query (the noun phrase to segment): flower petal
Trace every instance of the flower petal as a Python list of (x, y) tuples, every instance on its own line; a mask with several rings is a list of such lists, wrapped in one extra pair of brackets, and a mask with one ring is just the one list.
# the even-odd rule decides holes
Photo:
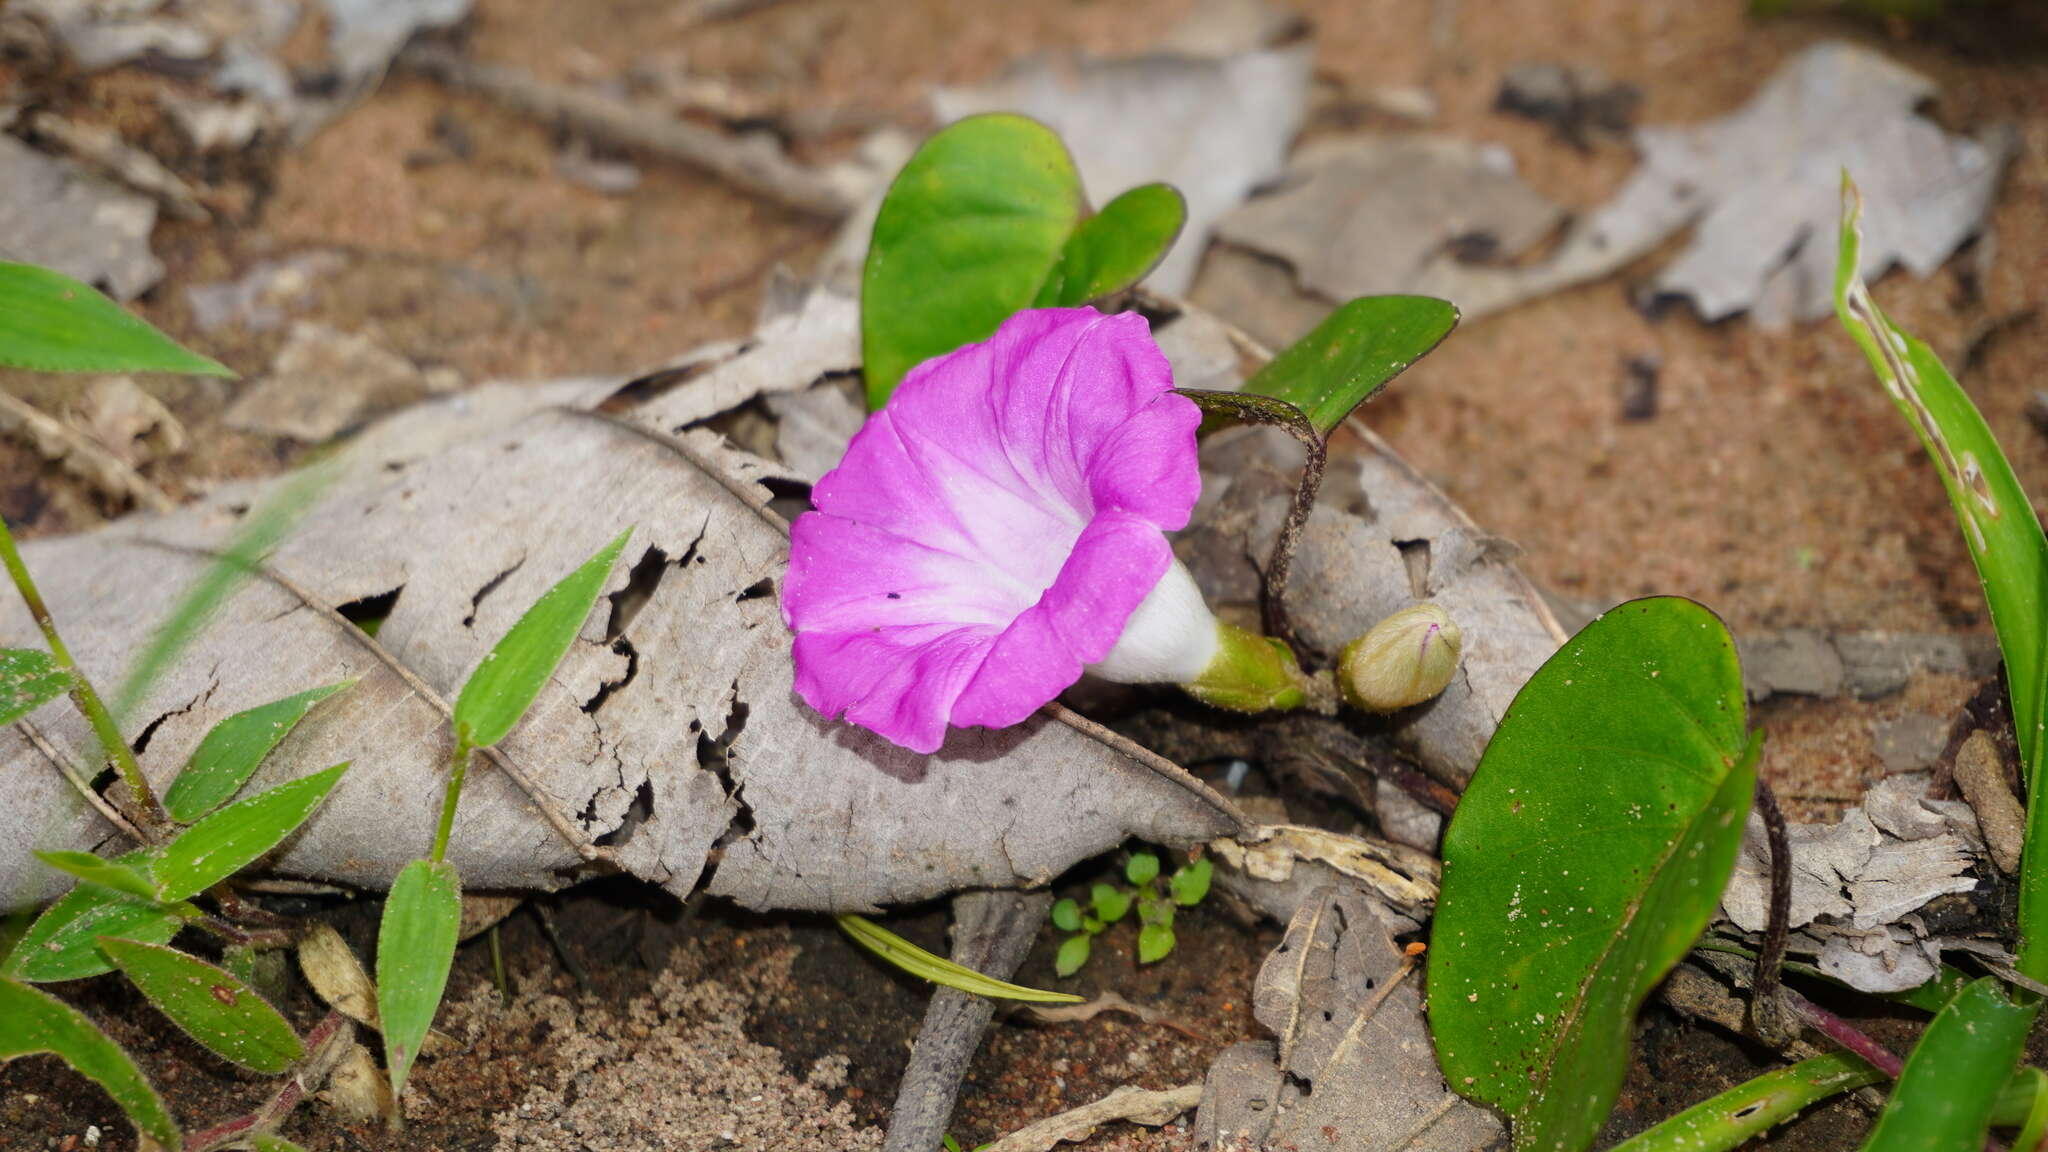
[(1100, 515), (1083, 533), (1051, 589), (997, 638), (978, 671), (951, 707), (955, 726), (978, 725), (1002, 727), (1020, 722), (1079, 679), (1085, 665), (1101, 660), (1115, 645), (1128, 619), (1174, 562), (1171, 547), (1156, 525), (1125, 512)]

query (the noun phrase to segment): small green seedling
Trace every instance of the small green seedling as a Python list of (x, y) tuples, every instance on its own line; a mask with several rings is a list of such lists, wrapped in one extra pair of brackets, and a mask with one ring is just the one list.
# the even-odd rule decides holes
[(1129, 887), (1101, 881), (1092, 886), (1087, 910), (1070, 897), (1054, 904), (1050, 918), (1057, 929), (1073, 934), (1061, 944), (1055, 959), (1056, 973), (1063, 978), (1076, 974), (1089, 958), (1093, 938), (1124, 918), (1135, 907), (1138, 914), (1138, 963), (1149, 964), (1164, 958), (1175, 947), (1174, 922), (1176, 908), (1197, 905), (1208, 893), (1214, 864), (1207, 857), (1189, 862), (1167, 877), (1163, 893), (1160, 887), (1160, 858), (1152, 852), (1132, 854), (1123, 871)]

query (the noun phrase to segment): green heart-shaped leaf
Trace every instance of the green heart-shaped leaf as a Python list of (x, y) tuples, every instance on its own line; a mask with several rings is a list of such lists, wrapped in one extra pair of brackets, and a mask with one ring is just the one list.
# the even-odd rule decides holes
[(1246, 383), (1244, 391), (1285, 401), (1304, 413), (1319, 433), (1325, 436), (1384, 385), (1434, 348), (1456, 325), (1460, 315), (1451, 303), (1429, 297), (1396, 295), (1357, 298), (1337, 308), (1308, 334), (1277, 356)]
[(1583, 1150), (1601, 1129), (1624, 1077), (1635, 1010), (1707, 925), (1733, 867), (1752, 793), (1759, 742), (1746, 736), (1742, 680), (1732, 640), (1714, 614), (1686, 599), (1653, 597), (1612, 608), (1565, 644), (1521, 690), (1494, 735), (1446, 833), (1441, 897), (1431, 938), (1429, 1012), (1440, 1064), (1454, 1088), (1511, 1116), (1518, 1149)]

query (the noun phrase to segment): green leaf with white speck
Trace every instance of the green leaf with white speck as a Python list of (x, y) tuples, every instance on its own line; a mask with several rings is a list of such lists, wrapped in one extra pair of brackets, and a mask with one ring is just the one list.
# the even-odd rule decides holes
[(376, 960), (377, 1009), (385, 1040), (388, 1068), (394, 1096), (400, 1096), (442, 999), (458, 939), (461, 917), (461, 881), (455, 866), (444, 861), (413, 860), (404, 867), (390, 889), (380, 926)]
[(81, 883), (56, 901), (35, 920), (7, 958), (0, 974), (34, 983), (81, 979), (113, 970), (97, 946), (99, 938), (113, 936), (155, 943), (167, 943), (184, 923), (178, 914), (151, 901), (139, 899), (98, 884)]
[(74, 685), (72, 676), (57, 665), (50, 653), (35, 649), (0, 649), (0, 724), (11, 724), (65, 693)]
[(172, 1152), (181, 1146), (180, 1132), (157, 1092), (127, 1053), (84, 1015), (58, 999), (10, 980), (0, 980), (0, 1062), (35, 1053), (53, 1053), (105, 1090), (144, 1136)]
[(150, 869), (159, 886), (157, 899), (167, 902), (189, 899), (231, 876), (273, 849), (309, 818), (329, 794), (349, 765), (344, 763), (265, 791), (222, 809), (200, 820), (154, 854)]
[(107, 956), (160, 1011), (200, 1044), (225, 1059), (258, 1072), (275, 1075), (285, 1071), (304, 1055), (303, 1043), (287, 1021), (271, 1005), (247, 985), (223, 969), (166, 946), (109, 938), (99, 942)]
[(183, 824), (195, 821), (233, 797), (273, 749), (293, 730), (314, 705), (354, 683), (350, 681), (321, 687), (237, 713), (218, 722), (207, 734), (163, 796), (164, 806), (173, 819)]
[(1742, 681), (1732, 639), (1713, 613), (1683, 598), (1651, 598), (1612, 608), (1565, 644), (1522, 689), (1499, 726), (1446, 832), (1441, 896), (1431, 938), (1429, 1014), (1439, 1060), (1452, 1087), (1511, 1116), (1516, 1148), (1576, 1151), (1590, 1146), (1610, 1112), (1626, 1071), (1634, 1016), (1642, 1001), (1705, 929), (1732, 870), (1750, 803), (1760, 742), (1746, 732)]

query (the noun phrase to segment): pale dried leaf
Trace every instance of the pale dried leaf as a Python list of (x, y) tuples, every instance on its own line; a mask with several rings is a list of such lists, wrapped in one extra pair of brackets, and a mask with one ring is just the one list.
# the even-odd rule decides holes
[(1149, 1090), (1122, 1084), (1101, 1100), (1035, 1122), (986, 1146), (982, 1152), (1048, 1152), (1060, 1143), (1084, 1141), (1103, 1124), (1124, 1121), (1157, 1127), (1168, 1123), (1197, 1105), (1203, 1093), (1200, 1083), (1163, 1090)]
[(117, 300), (127, 301), (147, 290), (162, 276), (163, 266), (150, 251), (149, 240), (158, 212), (154, 201), (34, 150), (10, 136), (0, 137), (0, 259), (44, 266), (105, 290)]

